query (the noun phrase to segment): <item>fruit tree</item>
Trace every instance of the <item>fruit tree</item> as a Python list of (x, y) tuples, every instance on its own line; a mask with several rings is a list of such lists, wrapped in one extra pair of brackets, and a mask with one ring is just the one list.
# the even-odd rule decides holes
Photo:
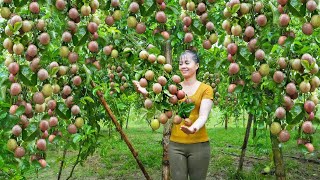
[[(141, 113), (153, 130), (157, 130), (162, 123), (165, 127), (163, 134), (163, 179), (169, 179), (169, 163), (167, 155), (171, 124), (190, 124), (188, 117), (194, 106), (181, 89), (177, 60), (180, 54), (187, 49), (195, 51), (201, 56), (199, 79), (214, 88), (214, 104), (222, 109), (227, 119), (230, 115), (238, 116), (239, 109), (245, 109), (249, 116), (239, 166), (239, 173), (241, 170), (252, 121), (258, 119), (254, 124), (262, 124), (265, 131), (270, 131), (276, 176), (279, 179), (285, 179), (285, 169), (280, 145), (291, 139), (295, 139), (306, 154), (314, 151), (312, 135), (319, 120), (319, 114), (317, 110), (319, 81), (319, 41), (320, 11), (318, 2), (311, 0), (276, 0), (269, 1), (241, 0), (174, 0), (170, 1), (160, 0), (110, 0), (106, 1), (90, 0), (51, 0), (47, 1), (3, 0), (1, 4), (0, 29), (2, 45), (0, 49), (1, 68), (0, 135), (1, 154), (0, 158), (1, 176), (8, 177), (22, 178), (26, 170), (32, 168), (38, 169), (51, 166), (46, 163), (47, 147), (56, 147), (63, 150), (60, 167), (59, 179), (64, 166), (64, 160), (68, 149), (76, 149), (78, 153), (69, 177), (70, 178), (76, 165), (82, 162), (96, 150), (101, 124), (108, 124), (110, 128), (114, 125), (124, 139), (147, 179), (149, 178), (132, 145), (121, 129), (128, 118), (132, 106), (143, 107)], [(146, 89), (146, 93), (136, 93), (135, 82)], [(298, 137), (290, 137), (290, 129), (298, 130)], [(179, 101), (186, 97), (186, 102)]]

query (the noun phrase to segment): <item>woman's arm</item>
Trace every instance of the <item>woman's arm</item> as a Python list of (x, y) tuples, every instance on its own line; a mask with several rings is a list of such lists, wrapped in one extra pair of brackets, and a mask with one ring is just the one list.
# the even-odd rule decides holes
[(190, 127), (186, 126), (181, 126), (181, 130), (187, 134), (193, 134), (197, 132), (197, 131), (203, 127), (207, 120), (212, 107), (213, 101), (210, 99), (203, 99), (201, 102), (199, 113), (199, 117), (198, 118)]
[(148, 95), (148, 90), (147, 92), (146, 88), (141, 87), (138, 81), (134, 80), (132, 81), (135, 88), (137, 92), (141, 93), (144, 97), (145, 99)]

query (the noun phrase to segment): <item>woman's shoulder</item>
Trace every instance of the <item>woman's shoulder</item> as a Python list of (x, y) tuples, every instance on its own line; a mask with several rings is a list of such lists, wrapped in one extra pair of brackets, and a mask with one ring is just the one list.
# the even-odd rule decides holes
[(213, 88), (209, 85), (202, 82), (201, 85), (201, 91), (198, 93), (201, 93), (202, 99), (210, 99), (212, 100), (214, 95), (213, 94)]
[(202, 90), (203, 89), (206, 90), (207, 89), (211, 90), (213, 88), (211, 86), (203, 82), (202, 81), (200, 86)]

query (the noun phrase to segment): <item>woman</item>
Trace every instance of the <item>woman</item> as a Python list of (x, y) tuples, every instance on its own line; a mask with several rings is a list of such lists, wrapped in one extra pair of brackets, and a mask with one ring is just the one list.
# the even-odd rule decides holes
[(208, 116), (212, 107), (213, 91), (211, 87), (197, 80), (196, 75), (199, 68), (199, 59), (196, 53), (188, 50), (181, 54), (179, 64), (179, 69), (184, 79), (181, 83), (182, 89), (190, 100), (195, 104), (195, 108), (191, 111), (189, 118), (193, 121), (192, 125), (188, 127), (182, 123), (178, 125), (173, 125), (169, 146), (169, 159), (171, 176), (173, 180), (187, 180), (189, 175), (190, 180), (201, 180), (206, 179), (206, 176), (210, 160), (210, 148), (209, 139), (206, 131), (205, 124), (208, 118)]
[[(193, 121), (192, 125), (188, 127), (183, 122), (178, 125), (173, 125), (169, 145), (169, 159), (171, 176), (173, 180), (187, 180), (189, 175), (190, 180), (201, 180), (206, 179), (206, 176), (210, 160), (210, 148), (209, 139), (206, 131), (205, 124), (208, 118), (208, 116), (212, 107), (213, 91), (211, 87), (197, 80), (196, 75), (199, 68), (199, 58), (195, 52), (187, 50), (181, 54), (179, 62), (179, 69), (184, 79), (181, 83), (182, 89), (186, 94), (186, 97), (190, 99), (195, 105), (195, 107), (190, 114), (189, 118)], [(137, 81), (133, 82), (139, 92), (146, 96), (147, 96), (147, 91), (139, 85)]]

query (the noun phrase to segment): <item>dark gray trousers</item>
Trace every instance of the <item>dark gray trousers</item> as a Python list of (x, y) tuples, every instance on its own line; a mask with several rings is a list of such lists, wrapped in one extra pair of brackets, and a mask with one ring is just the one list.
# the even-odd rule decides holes
[(208, 142), (199, 143), (191, 144), (183, 144), (170, 141), (169, 146), (169, 157), (170, 169), (170, 173), (172, 180), (187, 180), (189, 176), (190, 180), (205, 180), (206, 178), (208, 168), (210, 160), (210, 143)]

